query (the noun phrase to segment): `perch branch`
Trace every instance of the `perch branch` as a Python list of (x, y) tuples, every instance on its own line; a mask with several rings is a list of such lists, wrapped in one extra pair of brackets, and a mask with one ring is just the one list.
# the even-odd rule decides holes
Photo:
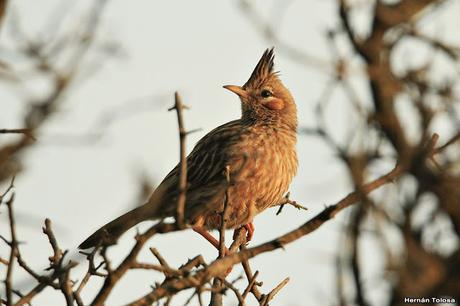
[[(208, 282), (213, 278), (224, 273), (228, 269), (234, 265), (245, 260), (249, 259), (262, 253), (269, 252), (282, 247), (314, 231), (331, 219), (342, 210), (352, 205), (360, 200), (363, 193), (367, 194), (376, 189), (398, 178), (403, 173), (403, 169), (398, 163), (393, 170), (371, 182), (364, 185), (358, 190), (351, 193), (336, 204), (328, 207), (311, 219), (296, 229), (289, 232), (271, 241), (265, 243), (216, 260), (208, 266), (200, 270), (193, 274), (181, 279), (165, 280), (163, 284), (141, 298), (129, 304), (129, 306), (148, 305), (164, 297), (172, 295), (180, 291), (185, 289), (202, 285)], [(251, 279), (254, 275), (250, 274)]]

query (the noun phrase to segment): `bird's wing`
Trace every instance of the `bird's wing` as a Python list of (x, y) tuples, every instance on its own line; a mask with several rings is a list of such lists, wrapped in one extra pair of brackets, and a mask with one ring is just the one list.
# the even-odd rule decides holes
[[(186, 217), (193, 216), (207, 209), (217, 209), (212, 207), (217, 202), (211, 200), (217, 197), (222, 198), (227, 185), (224, 174), (225, 166), (238, 160), (238, 155), (232, 150), (241, 137), (241, 123), (237, 120), (223, 125), (213, 130), (201, 139), (187, 158), (187, 172)], [(179, 192), (179, 165), (177, 165), (165, 178), (153, 193), (147, 203), (123, 215), (103, 226), (84, 241), (79, 247), (83, 249), (95, 246), (99, 243), (108, 244), (114, 244), (120, 235), (133, 226), (145, 220), (168, 217), (175, 215), (177, 199)]]
[[(235, 160), (235, 153), (231, 150), (239, 140), (241, 136), (241, 124), (240, 120), (235, 120), (227, 123), (214, 129), (202, 138), (196, 145), (187, 158), (187, 185), (186, 204), (189, 209), (198, 205), (206, 207), (208, 200), (219, 194), (224, 194), (226, 183), (224, 172), (227, 165)], [(149, 201), (150, 205), (155, 206), (153, 217), (165, 217), (174, 215), (179, 191), (179, 181), (180, 165), (178, 164), (165, 178), (152, 195)]]

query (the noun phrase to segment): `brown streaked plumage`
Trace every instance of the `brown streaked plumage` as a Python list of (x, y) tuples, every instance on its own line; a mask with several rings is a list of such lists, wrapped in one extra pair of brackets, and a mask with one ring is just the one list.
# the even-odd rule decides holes
[[(224, 87), (240, 96), (242, 108), (242, 117), (214, 129), (201, 139), (187, 158), (188, 173), (187, 177), (188, 187), (186, 197), (185, 220), (203, 235), (204, 229), (217, 229), (221, 223), (219, 215), (223, 208), (223, 199), (227, 184), (224, 174), (225, 167), (229, 164), (231, 181), (229, 189), (227, 228), (238, 228), (244, 225), (252, 235), (253, 230), (252, 221), (257, 214), (278, 202), (287, 191), (297, 169), (296, 142), (297, 115), (295, 102), (288, 89), (282, 84), (273, 68), (274, 53), (272, 48), (265, 51), (247, 82), (242, 87), (230, 85)], [(119, 236), (133, 226), (145, 220), (167, 218), (175, 215), (177, 199), (179, 192), (179, 164), (168, 174), (152, 195), (146, 204), (127, 213), (102, 227), (81, 244), (80, 248), (89, 248), (101, 242), (105, 244), (115, 243)]]

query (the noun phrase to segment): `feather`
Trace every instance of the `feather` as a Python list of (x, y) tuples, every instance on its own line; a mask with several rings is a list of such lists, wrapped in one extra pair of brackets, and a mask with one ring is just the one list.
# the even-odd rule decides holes
[(273, 72), (274, 66), (274, 49), (273, 47), (269, 49), (266, 49), (252, 73), (248, 81), (244, 84), (243, 88), (253, 87), (257, 87), (259, 83), (264, 82), (268, 78), (277, 73)]

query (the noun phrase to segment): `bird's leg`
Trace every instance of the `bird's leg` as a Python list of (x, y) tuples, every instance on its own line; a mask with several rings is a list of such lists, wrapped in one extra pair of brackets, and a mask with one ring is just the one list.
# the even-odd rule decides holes
[(243, 226), (246, 230), (247, 232), (247, 236), (246, 238), (247, 242), (251, 241), (254, 234), (255, 228), (255, 227), (251, 221)]
[[(200, 227), (193, 227), (192, 229), (203, 237), (209, 242), (218, 250), (219, 250), (219, 241), (206, 230), (204, 228)], [(225, 247), (224, 252), (225, 250), (225, 255), (229, 255), (230, 253), (227, 247)]]
[[(203, 237), (209, 242), (218, 250), (219, 250), (219, 241), (206, 230), (204, 228), (200, 227), (192, 227), (192, 229)], [(227, 247), (224, 247), (224, 256), (230, 255), (230, 252)], [(233, 266), (229, 267), (225, 273), (225, 277), (226, 276), (231, 273)]]

